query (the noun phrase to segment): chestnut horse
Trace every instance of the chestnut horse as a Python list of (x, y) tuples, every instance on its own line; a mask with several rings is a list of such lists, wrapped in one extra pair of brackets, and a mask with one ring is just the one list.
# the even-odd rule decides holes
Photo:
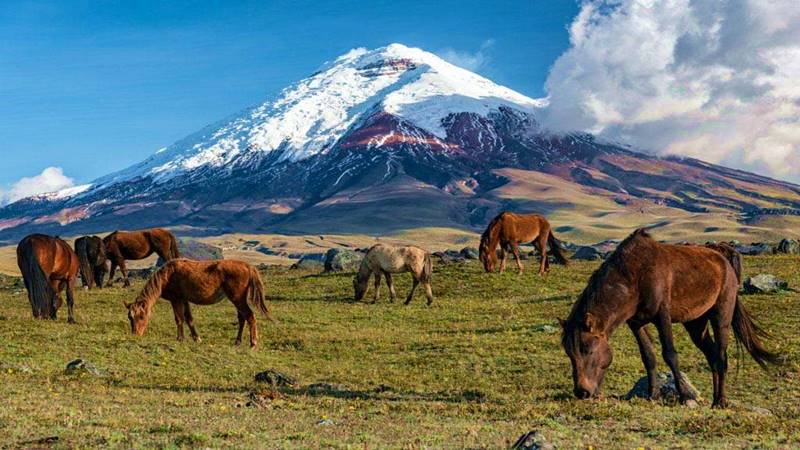
[(80, 263), (80, 273), (84, 284), (89, 290), (94, 286), (101, 289), (103, 285), (103, 279), (107, 271), (107, 259), (104, 245), (102, 239), (96, 236), (85, 236), (77, 239), (74, 244), (75, 250)]
[(413, 284), (405, 302), (406, 305), (410, 303), (417, 287), (421, 283), (424, 287), (428, 305), (432, 305), (433, 299), (431, 286), (432, 266), (431, 256), (427, 251), (415, 246), (402, 246), (398, 247), (381, 244), (376, 244), (368, 250), (353, 281), (355, 293), (355, 301), (361, 301), (367, 293), (369, 279), (373, 273), (375, 277), (374, 286), (375, 288), (373, 304), (378, 300), (382, 274), (385, 278), (390, 292), (390, 302), (394, 302), (396, 295), (392, 278), (392, 273), (411, 272)]
[(251, 348), (257, 345), (257, 329), (255, 316), (248, 303), (260, 311), (270, 320), (274, 320), (264, 301), (262, 281), (257, 270), (247, 263), (233, 260), (205, 261), (194, 261), (186, 259), (176, 259), (165, 264), (152, 275), (134, 302), (124, 303), (127, 309), (132, 333), (140, 337), (146, 330), (154, 304), (158, 298), (163, 298), (171, 302), (177, 327), (177, 340), (184, 340), (183, 323), (187, 322), (192, 338), (196, 341), (201, 341), (194, 325), (189, 303), (208, 305), (218, 303), (226, 296), (238, 310), (238, 332), (235, 343), (240, 345), (245, 321), (249, 324), (250, 340)]
[(547, 257), (547, 251), (548, 243), (557, 263), (567, 265), (568, 261), (560, 247), (560, 243), (553, 234), (550, 224), (542, 215), (528, 214), (521, 215), (508, 212), (502, 212), (491, 221), (482, 235), (479, 250), (480, 259), (484, 266), (486, 272), (493, 272), (497, 261), (496, 248), (500, 245), (501, 260), (499, 270), (503, 273), (506, 263), (507, 251), (511, 251), (515, 257), (520, 275), (523, 271), (523, 266), (520, 260), (518, 245), (531, 242), (537, 247), (540, 254), (540, 265), (539, 274), (544, 275), (549, 269), (549, 261)]
[(69, 323), (75, 323), (74, 312), (74, 289), (79, 268), (79, 264), (77, 256), (70, 246), (62, 239), (40, 234), (33, 234), (24, 238), (17, 247), (17, 262), (23, 277), (34, 318), (56, 319), (58, 310), (62, 304), (61, 291), (66, 290), (69, 319)]
[[(707, 247), (688, 245), (669, 245), (655, 242), (644, 229), (639, 229), (623, 241), (614, 252), (591, 276), (587, 286), (574, 305), (568, 319), (562, 322), (562, 344), (571, 361), (575, 396), (585, 398), (598, 395), (607, 368), (613, 360), (608, 338), (618, 326), (626, 323), (636, 338), (649, 381), (649, 396), (654, 399), (657, 391), (655, 366), (656, 360), (650, 336), (644, 325), (654, 323), (658, 331), (664, 359), (671, 369), (682, 404), (694, 403), (693, 395), (688, 389), (679, 370), (672, 332), (672, 323), (683, 323), (693, 342), (704, 354), (713, 374), (713, 407), (719, 408), (727, 405), (725, 386), (729, 332), (732, 327), (736, 338), (760, 366), (778, 363), (778, 358), (767, 350), (761, 341), (767, 334), (757, 326), (738, 297), (739, 274), (730, 261), (740, 268), (740, 256), (728, 246)], [(713, 340), (708, 325), (714, 333)]]
[(131, 232), (115, 231), (103, 239), (107, 256), (111, 263), (110, 273), (107, 287), (112, 287), (116, 267), (119, 266), (124, 278), (124, 286), (130, 286), (125, 260), (139, 260), (144, 259), (155, 253), (165, 261), (170, 261), (179, 257), (177, 241), (174, 235), (165, 229), (154, 228), (152, 229)]

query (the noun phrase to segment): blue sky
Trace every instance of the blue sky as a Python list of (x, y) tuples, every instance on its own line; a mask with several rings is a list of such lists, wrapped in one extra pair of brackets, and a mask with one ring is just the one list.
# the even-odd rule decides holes
[(569, 46), (568, 26), (579, 10), (576, 1), (347, 1), (325, 2), (297, 1), (59, 1), (45, 2), (0, 0), (0, 188), (5, 189), (21, 178), (38, 174), (47, 166), (62, 167), (65, 174), (80, 184), (139, 161), (157, 150), (205, 126), (260, 101), (288, 85), (313, 73), (322, 63), (356, 47), (376, 48), (396, 41), (462, 61), (481, 74), (532, 97), (542, 97), (549, 68)]

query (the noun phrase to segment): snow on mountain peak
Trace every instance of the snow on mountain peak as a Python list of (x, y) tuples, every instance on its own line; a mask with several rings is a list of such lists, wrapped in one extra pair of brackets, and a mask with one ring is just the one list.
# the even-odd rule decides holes
[(441, 122), (451, 113), (469, 112), (485, 116), (503, 105), (530, 113), (545, 105), (543, 101), (532, 99), (471, 72), (453, 65), (431, 53), (399, 44), (393, 44), (374, 50), (354, 49), (326, 64), (316, 73), (283, 90), (274, 101), (269, 101), (246, 111), (221, 124), (211, 126), (158, 152), (139, 164), (96, 181), (96, 187), (142, 176), (152, 176), (159, 181), (164, 181), (185, 172), (205, 166), (230, 167), (254, 164), (270, 152), (281, 151), (280, 160), (296, 161), (328, 151), (345, 133), (370, 113), (381, 110), (399, 117), (441, 138), (447, 135)]

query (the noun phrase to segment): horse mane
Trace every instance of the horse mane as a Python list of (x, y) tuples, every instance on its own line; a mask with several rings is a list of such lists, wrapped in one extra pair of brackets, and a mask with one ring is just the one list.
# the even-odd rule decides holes
[(592, 301), (605, 283), (608, 275), (613, 268), (624, 278), (631, 281), (634, 275), (628, 264), (628, 260), (634, 252), (639, 251), (641, 246), (655, 243), (649, 233), (643, 228), (639, 228), (623, 240), (612, 253), (590, 277), (586, 287), (575, 303), (567, 319), (562, 325), (562, 344), (566, 346), (576, 344), (574, 331), (585, 316)]
[(146, 315), (149, 318), (152, 308), (155, 303), (161, 296), (164, 287), (169, 281), (175, 269), (173, 264), (167, 263), (153, 273), (132, 305), (137, 305), (145, 309)]
[(505, 216), (511, 213), (504, 211), (496, 216), (491, 220), (482, 234), (479, 247), (480, 252), (484, 252), (488, 255), (492, 249), (496, 248), (499, 238), (500, 223), (504, 216)]

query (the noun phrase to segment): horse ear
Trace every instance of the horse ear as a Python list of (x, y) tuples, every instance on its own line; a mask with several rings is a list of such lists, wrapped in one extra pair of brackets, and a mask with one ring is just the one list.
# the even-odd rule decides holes
[(129, 303), (123, 300), (122, 302), (126, 309), (130, 309), (132, 305), (132, 303)]

